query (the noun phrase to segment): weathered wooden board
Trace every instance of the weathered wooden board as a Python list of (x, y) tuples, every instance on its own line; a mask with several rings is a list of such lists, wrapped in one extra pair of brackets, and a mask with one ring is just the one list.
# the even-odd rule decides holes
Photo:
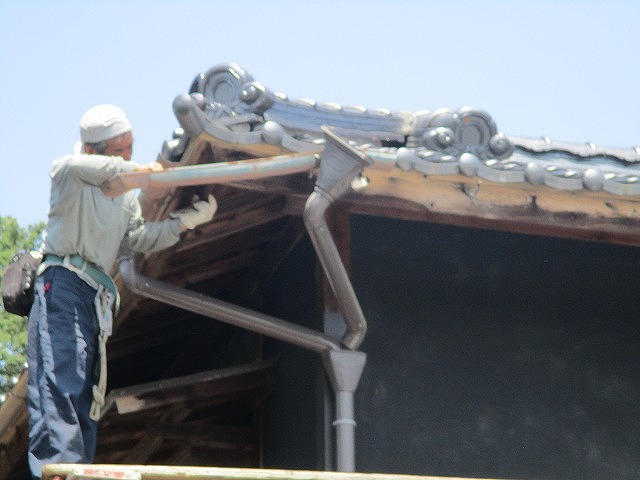
[(216, 480), (466, 480), (460, 477), (444, 477), (370, 473), (356, 473), (286, 470), (203, 467), (155, 466), (125, 465), (89, 465), (54, 464), (43, 467), (42, 480), (51, 480), (56, 476), (60, 476), (64, 479), (82, 479), (86, 480), (119, 479), (163, 480), (180, 479)]

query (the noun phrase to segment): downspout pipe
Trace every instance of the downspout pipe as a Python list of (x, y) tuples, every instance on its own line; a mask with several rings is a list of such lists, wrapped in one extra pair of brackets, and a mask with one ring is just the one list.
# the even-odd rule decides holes
[(341, 346), (338, 341), (317, 331), (223, 301), (158, 280), (141, 275), (136, 270), (133, 256), (125, 255), (120, 260), (119, 269), (120, 275), (127, 288), (137, 294), (211, 318), (219, 320), (248, 330), (275, 338), (318, 353), (324, 353), (331, 350), (340, 350)]
[(350, 350), (357, 350), (364, 339), (367, 328), (367, 324), (343, 263), (325, 219), (325, 213), (332, 204), (351, 189), (351, 184), (372, 161), (366, 155), (350, 146), (327, 127), (322, 127), (326, 140), (326, 144), (321, 158), (320, 169), (314, 190), (307, 200), (303, 214), (304, 222), (327, 278), (337, 301), (339, 310), (347, 326), (347, 331), (341, 342)]
[(366, 362), (366, 353), (342, 349), (328, 351), (321, 355), (324, 366), (335, 394), (335, 419), (332, 423), (336, 430), (336, 470), (342, 472), (352, 472), (356, 471), (355, 454), (355, 429), (356, 425), (354, 411), (354, 396), (363, 370)]
[(336, 419), (333, 424), (336, 429), (336, 466), (338, 471), (347, 472), (355, 472), (355, 434), (354, 397), (366, 360), (366, 354), (356, 351), (364, 339), (367, 328), (367, 324), (339, 253), (325, 219), (326, 210), (337, 200), (351, 190), (352, 183), (372, 161), (369, 157), (352, 147), (326, 127), (322, 127), (326, 143), (321, 159), (320, 169), (314, 191), (308, 198), (303, 215), (306, 227), (338, 304), (339, 311), (343, 315), (347, 330), (341, 341), (348, 349), (328, 352), (322, 356), (335, 395)]

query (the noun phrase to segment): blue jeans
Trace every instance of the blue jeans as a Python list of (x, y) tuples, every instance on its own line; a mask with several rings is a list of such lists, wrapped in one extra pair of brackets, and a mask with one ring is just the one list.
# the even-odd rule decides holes
[(29, 365), (28, 379), (29, 443), (28, 459), (32, 474), (39, 479), (43, 465), (50, 463), (92, 463), (95, 454), (97, 430), (97, 423), (88, 416), (92, 401), (92, 387), (96, 382), (94, 367), (98, 354), (97, 343), (99, 328), (94, 306), (96, 291), (74, 273), (65, 268), (54, 266), (46, 269), (36, 282), (34, 304), (29, 315), (27, 356)]

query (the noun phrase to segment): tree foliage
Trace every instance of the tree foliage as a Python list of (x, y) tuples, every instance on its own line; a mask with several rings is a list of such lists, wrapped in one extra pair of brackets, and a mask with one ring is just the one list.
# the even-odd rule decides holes
[[(26, 364), (27, 318), (8, 313), (2, 304), (0, 311), (0, 399), (4, 399), (13, 386), (15, 380), (22, 372)], [(0, 216), (0, 269), (3, 273), (5, 268), (10, 262), (12, 258), (17, 252), (36, 248), (36, 243), (44, 228), (44, 222), (22, 227), (18, 223), (17, 219), (11, 216)]]

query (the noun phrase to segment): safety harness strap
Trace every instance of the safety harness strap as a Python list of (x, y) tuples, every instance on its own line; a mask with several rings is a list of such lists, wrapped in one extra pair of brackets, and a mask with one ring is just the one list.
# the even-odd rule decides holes
[(96, 313), (99, 323), (100, 328), (99, 341), (99, 374), (97, 384), (93, 386), (93, 399), (90, 411), (90, 417), (97, 422), (100, 418), (103, 405), (104, 407), (107, 379), (107, 364), (106, 343), (112, 332), (112, 322), (113, 318), (112, 309), (114, 303), (116, 299), (112, 292), (100, 284), (94, 301)]

